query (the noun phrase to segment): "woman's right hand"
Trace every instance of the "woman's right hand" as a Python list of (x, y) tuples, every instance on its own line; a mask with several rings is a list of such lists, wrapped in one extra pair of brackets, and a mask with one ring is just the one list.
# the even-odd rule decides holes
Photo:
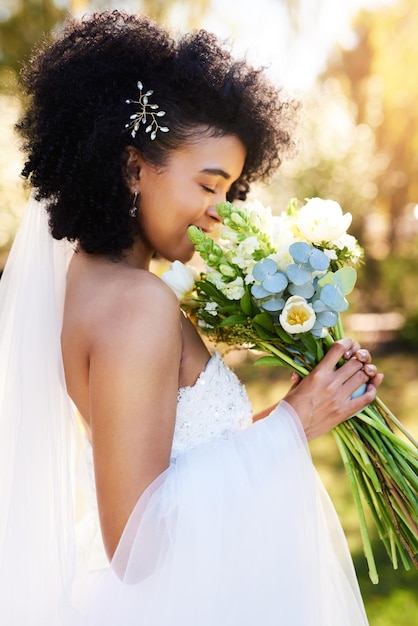
[[(375, 366), (370, 363), (370, 354), (351, 339), (347, 338), (335, 342), (323, 359), (307, 377), (301, 380), (297, 380), (284, 399), (293, 407), (298, 414), (308, 440), (311, 440), (327, 432), (340, 423), (359, 412), (375, 398), (377, 388), (383, 380), (383, 374), (378, 374)], [(350, 396), (364, 383), (368, 384), (365, 393), (355, 399)], [(347, 359), (345, 363), (336, 370), (337, 363), (343, 358)]]

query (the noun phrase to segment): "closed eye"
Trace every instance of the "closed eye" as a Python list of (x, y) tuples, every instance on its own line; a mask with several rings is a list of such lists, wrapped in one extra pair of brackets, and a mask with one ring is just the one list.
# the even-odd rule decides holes
[(207, 192), (213, 194), (217, 193), (215, 191), (215, 190), (208, 187), (204, 185), (201, 185), (202, 189)]

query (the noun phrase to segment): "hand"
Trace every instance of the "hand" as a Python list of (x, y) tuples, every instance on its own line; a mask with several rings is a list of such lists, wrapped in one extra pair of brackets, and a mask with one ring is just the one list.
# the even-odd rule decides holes
[[(294, 384), (284, 399), (295, 409), (299, 416), (308, 440), (311, 440), (327, 432), (340, 423), (354, 415), (370, 403), (376, 397), (376, 390), (383, 380), (383, 374), (378, 373), (376, 366), (371, 363), (370, 353), (351, 339), (347, 338), (335, 342), (323, 359), (307, 377), (301, 380), (297, 374), (292, 376)], [(362, 384), (367, 384), (365, 393), (355, 399), (350, 397)], [(347, 362), (337, 369), (336, 367), (342, 357)]]

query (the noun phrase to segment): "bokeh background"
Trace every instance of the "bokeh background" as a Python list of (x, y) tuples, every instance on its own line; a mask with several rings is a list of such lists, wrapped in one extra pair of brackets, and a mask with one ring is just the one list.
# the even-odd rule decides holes
[[(411, 0), (2, 0), (0, 7), (0, 273), (4, 265), (29, 193), (20, 178), (22, 158), (13, 128), (23, 105), (18, 90), (18, 74), (33, 45), (47, 32), (58, 27), (68, 14), (78, 15), (113, 8), (145, 13), (179, 32), (204, 27), (232, 41), (237, 54), (245, 54), (252, 62), (266, 66), (271, 78), (302, 103), (296, 134), (297, 154), (284, 164), (270, 184), (254, 191), (277, 212), (284, 209), (290, 197), (305, 198), (315, 196), (335, 199), (354, 216), (351, 230), (366, 251), (355, 292), (350, 297), (351, 307), (343, 319), (347, 332), (373, 351), (374, 359), (386, 376), (379, 394), (413, 434), (418, 436), (418, 82), (416, 78), (418, 59), (418, 2)], [(377, 539), (374, 543), (381, 582), (375, 587), (368, 579), (355, 513), (344, 470), (331, 434), (312, 443), (313, 458), (340, 515), (353, 554), (371, 626), (416, 626), (418, 622), (418, 571), (393, 570)], [(289, 371), (252, 367), (251, 357), (232, 352), (228, 357), (246, 383), (255, 408), (277, 400), (288, 388)]]

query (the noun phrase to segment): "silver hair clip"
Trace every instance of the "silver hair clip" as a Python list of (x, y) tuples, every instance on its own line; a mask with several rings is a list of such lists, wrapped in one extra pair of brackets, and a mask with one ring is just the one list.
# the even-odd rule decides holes
[(165, 133), (170, 131), (167, 126), (160, 126), (157, 118), (163, 117), (167, 113), (164, 111), (159, 109), (159, 105), (150, 103), (148, 99), (153, 93), (153, 90), (149, 90), (142, 94), (143, 84), (138, 80), (137, 85), (139, 92), (139, 100), (134, 100), (130, 99), (126, 100), (126, 104), (137, 104), (140, 106), (140, 110), (130, 116), (130, 122), (125, 125), (125, 128), (131, 128), (131, 137), (135, 138), (137, 132), (141, 124), (148, 124), (145, 129), (145, 133), (150, 133), (151, 140), (155, 139), (158, 130)]

